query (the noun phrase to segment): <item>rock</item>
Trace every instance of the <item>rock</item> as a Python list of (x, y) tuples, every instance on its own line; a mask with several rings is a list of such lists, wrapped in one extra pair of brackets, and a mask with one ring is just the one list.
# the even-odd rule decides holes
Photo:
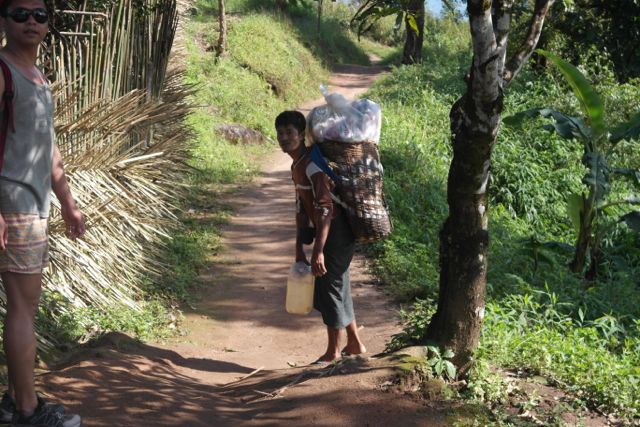
[(263, 144), (268, 140), (261, 132), (236, 124), (226, 124), (220, 126), (216, 129), (217, 133), (229, 142), (233, 144), (252, 145), (259, 144)]
[(419, 359), (428, 357), (428, 351), (426, 346), (412, 346), (410, 347), (406, 347), (399, 350), (393, 353), (393, 354), (398, 356), (403, 355), (407, 355)]

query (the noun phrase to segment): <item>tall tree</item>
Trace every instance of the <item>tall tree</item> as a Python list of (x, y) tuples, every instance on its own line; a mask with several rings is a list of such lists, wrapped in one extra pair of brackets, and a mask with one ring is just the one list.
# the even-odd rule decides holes
[[(323, 0), (315, 0), (318, 2), (317, 15), (317, 34), (318, 40), (322, 39), (321, 27), (321, 23), (323, 10)], [(336, 0), (331, 0), (332, 2), (336, 2)]]
[(541, 33), (545, 17), (554, 0), (535, 0), (532, 16), (524, 39), (514, 51), (513, 56), (507, 61), (511, 15), (514, 0), (467, 0), (467, 6), (472, 42), (473, 57), (470, 70), (466, 78), (467, 90), (454, 104), (450, 112), (450, 122), (452, 137), (453, 157), (448, 176), (447, 194), (449, 214), (440, 231), (440, 285), (437, 311), (430, 322), (426, 338), (454, 351), (454, 362), (462, 374), (469, 368), (473, 350), (477, 347), (484, 316), (489, 236), (488, 227), (488, 191), (492, 149), (495, 143), (501, 121), (504, 90), (515, 77), (533, 52)]
[[(358, 36), (366, 32), (371, 29), (375, 21), (387, 16), (393, 15), (397, 15), (396, 23), (398, 28), (404, 20), (406, 28), (406, 36), (403, 51), (403, 55), (402, 64), (409, 64), (420, 63), (422, 59), (422, 49), (424, 37), (425, 3), (424, 0), (363, 0), (351, 21), (351, 25), (357, 28)], [(448, 4), (455, 0), (447, 0)]]
[(316, 0), (318, 1), (317, 18), (317, 33), (318, 39), (321, 39), (321, 22), (323, 6), (323, 0)]
[(227, 24), (226, 19), (225, 0), (218, 0), (219, 10), (219, 37), (216, 48), (216, 53), (217, 57), (221, 57), (225, 55), (226, 51), (227, 39)]
[(422, 62), (422, 52), (424, 36), (425, 6), (424, 0), (409, 0), (407, 4), (407, 12), (405, 15), (406, 37), (404, 46), (402, 64), (416, 64)]

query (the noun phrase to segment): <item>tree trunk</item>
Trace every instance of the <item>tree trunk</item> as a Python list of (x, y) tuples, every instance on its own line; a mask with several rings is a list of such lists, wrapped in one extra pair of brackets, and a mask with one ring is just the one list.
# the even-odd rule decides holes
[(323, 0), (318, 0), (317, 22), (317, 34), (318, 40), (322, 40), (321, 31), (321, 23), (323, 4)]
[(428, 327), (426, 339), (454, 351), (453, 363), (458, 367), (458, 375), (463, 375), (471, 365), (472, 354), (478, 344), (484, 316), (489, 241), (488, 224), (488, 192), (492, 149), (498, 133), (503, 105), (503, 88), (510, 83), (531, 55), (539, 38), (544, 18), (554, 0), (537, 0), (527, 36), (512, 58), (506, 64), (506, 54), (513, 0), (468, 0), (468, 12), (474, 54), (465, 94), (453, 105), (450, 115), (453, 155), (448, 177), (447, 195), (449, 214), (440, 232), (440, 276), (438, 308)]
[(276, 0), (276, 7), (281, 11), (285, 11), (287, 8), (287, 0)]
[(227, 28), (226, 17), (225, 4), (224, 0), (218, 0), (219, 10), (219, 37), (218, 42), (216, 48), (217, 57), (221, 57), (226, 54), (227, 36)]
[[(429, 325), (427, 339), (442, 343), (455, 352), (454, 362), (462, 373), (467, 370), (473, 351), (477, 346), (484, 317), (488, 246), (489, 242), (488, 223), (488, 202), (487, 197), (491, 151), (496, 137), (502, 109), (503, 96), (501, 90), (495, 98), (480, 104), (473, 100), (472, 81), (466, 94), (455, 103), (450, 114), (452, 135), (453, 157), (448, 178), (448, 195), (449, 215), (440, 231), (440, 291), (437, 311)], [(491, 113), (487, 121), (479, 122), (478, 105), (486, 106)]]
[[(424, 36), (425, 4), (423, 0), (410, 0), (408, 13), (405, 18), (406, 34), (406, 38), (404, 46), (402, 64), (418, 64), (422, 62), (422, 52)], [(414, 17), (418, 28), (418, 32), (415, 31), (410, 24), (409, 15)]]

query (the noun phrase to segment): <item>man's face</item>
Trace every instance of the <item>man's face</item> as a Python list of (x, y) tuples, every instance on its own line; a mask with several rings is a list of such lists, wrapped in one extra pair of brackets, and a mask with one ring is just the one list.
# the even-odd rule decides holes
[(282, 151), (289, 154), (294, 152), (300, 147), (303, 142), (304, 135), (298, 131), (298, 129), (294, 125), (290, 124), (286, 126), (281, 126), (276, 129), (277, 133), (277, 139)]
[[(7, 11), (9, 16), (3, 19), (2, 23), (8, 38), (19, 44), (34, 46), (38, 46), (42, 41), (48, 32), (48, 21), (38, 22), (47, 16), (45, 6), (43, 0), (16, 0), (12, 2)], [(38, 20), (37, 20), (33, 13), (38, 14)]]

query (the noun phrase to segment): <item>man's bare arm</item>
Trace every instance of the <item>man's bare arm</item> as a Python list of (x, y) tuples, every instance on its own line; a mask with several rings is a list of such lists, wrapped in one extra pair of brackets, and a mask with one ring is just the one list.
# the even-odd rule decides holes
[(62, 158), (58, 147), (54, 144), (51, 178), (52, 180), (52, 188), (54, 193), (60, 202), (61, 206), (61, 215), (67, 227), (67, 234), (74, 238), (81, 237), (85, 232), (85, 228), (84, 219), (73, 198), (65, 173)]

